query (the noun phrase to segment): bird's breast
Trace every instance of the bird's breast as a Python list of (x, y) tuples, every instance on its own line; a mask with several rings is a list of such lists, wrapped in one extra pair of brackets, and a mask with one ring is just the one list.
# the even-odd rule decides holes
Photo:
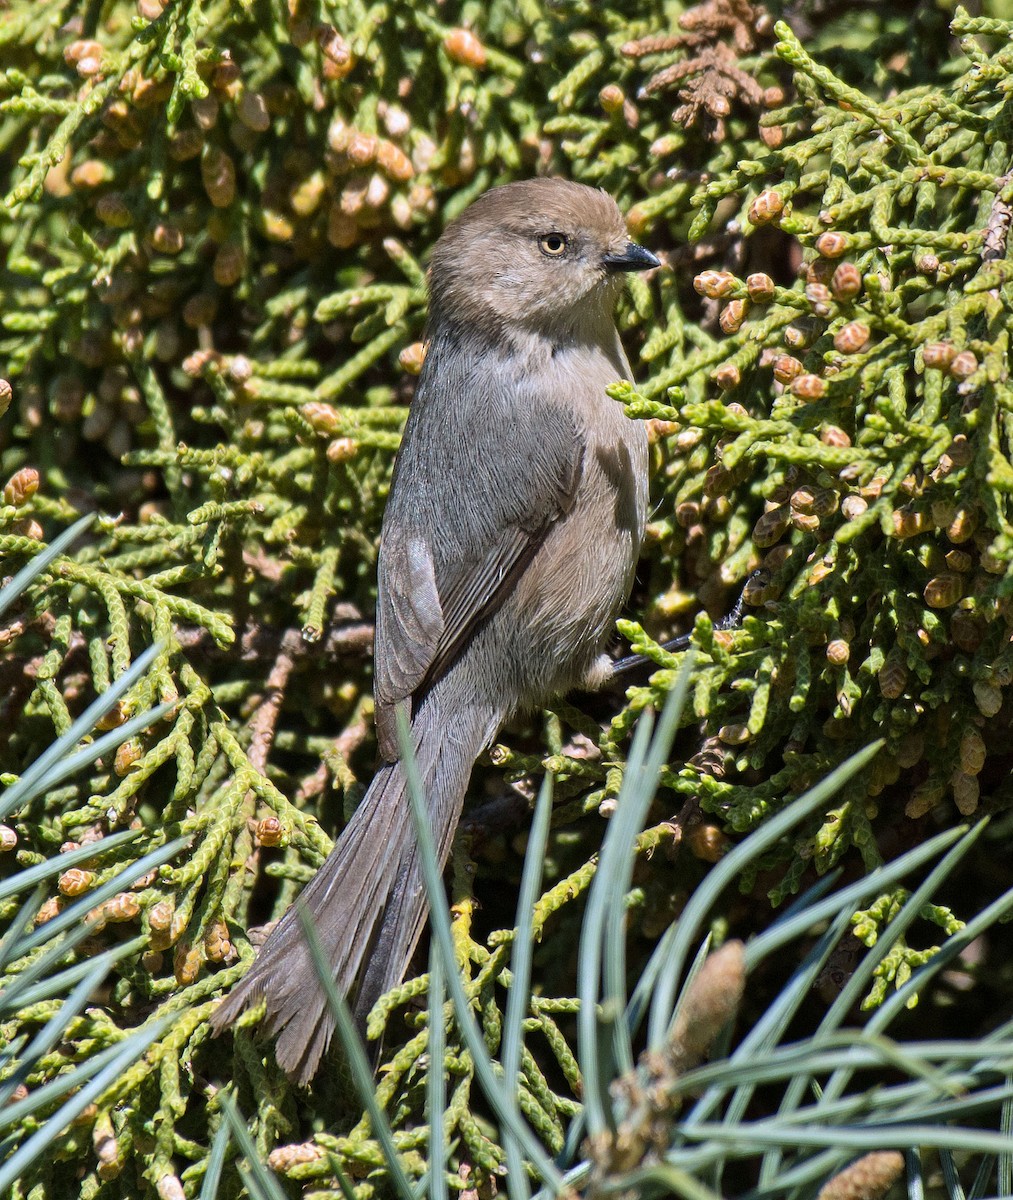
[(518, 585), (510, 607), (534, 652), (528, 660), (537, 670), (527, 689), (532, 703), (581, 681), (614, 629), (614, 620), (629, 594), (645, 526), (648, 495), (648, 451), (645, 425), (627, 418), (621, 405), (607, 396), (604, 388), (629, 374), (625, 359), (619, 365), (603, 354), (576, 361), (567, 355), (556, 355), (557, 372), (546, 392), (549, 403), (565, 405), (573, 417), (577, 434), (584, 442), (583, 471), (571, 510), (554, 526)]

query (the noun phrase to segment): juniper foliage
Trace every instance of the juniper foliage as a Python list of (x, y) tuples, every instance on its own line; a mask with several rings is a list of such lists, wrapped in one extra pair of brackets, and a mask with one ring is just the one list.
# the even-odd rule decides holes
[[(678, 663), (659, 643), (692, 625), (697, 652), (692, 689), (656, 800), (630, 842), (636, 861), (625, 894), (628, 970), (638, 977), (664, 931), (741, 835), (762, 832), (823, 777), (876, 738), (884, 747), (784, 836), (743, 859), (739, 889), (760, 904), (723, 900), (714, 930), (761, 935), (770, 912), (833, 866), (873, 873), (966, 820), (993, 819), (966, 848), (973, 887), (908, 893), (901, 875), (855, 900), (829, 982), (872, 947), (860, 997), (871, 1010), (919, 998), (912, 985), (1002, 892), (995, 852), (1009, 825), (1010, 558), (1009, 222), (1011, 214), (1008, 23), (917, 4), (846, 13), (802, 5), (780, 16), (743, 0), (599, 4), (173, 0), (11, 0), (0, 17), (0, 245), (0, 480), (0, 558), (11, 576), (50, 543), (0, 625), (0, 772), (8, 793), (94, 700), (131, 681), (82, 744), (120, 730), (94, 761), (14, 806), (0, 832), (3, 881), (43, 867), (42, 922), (180, 838), (184, 842), (88, 940), (66, 945), (61, 970), (108, 950), (109, 983), (25, 1077), (39, 1091), (167, 1016), (175, 1020), (14, 1183), (16, 1197), (197, 1195), (208, 1172), (234, 1193), (241, 1183), (221, 1158), (241, 1110), (257, 1153), (290, 1179), (367, 1196), (385, 1188), (384, 1154), (345, 1074), (308, 1096), (293, 1090), (245, 1023), (233, 1043), (208, 1041), (206, 1016), (252, 953), (245, 931), (287, 907), (361, 794), (373, 765), (369, 664), (376, 537), (393, 455), (422, 356), (425, 254), (447, 221), (487, 186), (544, 171), (607, 187), (667, 268), (632, 287), (620, 319), (641, 383), (614, 396), (651, 429), (655, 508), (625, 635), (653, 664), (629, 691), (561, 703), (538, 722), (506, 731), (474, 786), (499, 789), (455, 847), (451, 883), (454, 946), (487, 1047), (500, 1052), (524, 837), (499, 795), (505, 780), (530, 799), (550, 774), (555, 799), (531, 921), (533, 994), (522, 1024), (529, 1040), (511, 1068), (523, 1117), (549, 1154), (561, 1153), (582, 1100), (576, 948), (602, 835), (629, 773), (633, 726), (673, 690)], [(386, 997), (370, 1018), (385, 1059), (376, 1094), (409, 1179), (427, 1172), (426, 974)], [(490, 1187), (517, 1148), (488, 1122), (472, 1053), (451, 1026), (443, 1055), (449, 1074), (441, 1134), (454, 1188)], [(1010, 982), (993, 926), (966, 1009), (982, 1029)], [(55, 1013), (45, 1000), (0, 1015), (5, 1043), (38, 1034)], [(714, 629), (744, 587), (748, 616), (736, 630)], [(0, 891), (0, 923), (13, 929), (23, 914), (16, 893)], [(3, 960), (5, 987), (31, 968), (29, 951)], [(12, 1138), (31, 1137), (47, 1111), (29, 1105)], [(920, 1002), (929, 1030), (942, 1020), (947, 996)], [(94, 516), (81, 541), (57, 542), (84, 512)], [(156, 647), (141, 677), (128, 674), (147, 646)]]

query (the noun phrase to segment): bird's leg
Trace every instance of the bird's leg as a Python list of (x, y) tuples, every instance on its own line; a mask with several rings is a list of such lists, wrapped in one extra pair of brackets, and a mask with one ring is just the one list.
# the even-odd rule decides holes
[[(714, 629), (718, 632), (736, 628), (741, 624), (745, 603), (746, 589), (756, 573), (755, 571), (750, 577), (739, 598), (730, 613), (715, 623)], [(615, 661), (612, 665), (609, 680), (614, 679), (650, 661), (645, 655), (631, 655)], [(661, 649), (670, 652), (676, 652), (688, 648), (692, 638), (692, 634), (686, 634), (662, 644)]]

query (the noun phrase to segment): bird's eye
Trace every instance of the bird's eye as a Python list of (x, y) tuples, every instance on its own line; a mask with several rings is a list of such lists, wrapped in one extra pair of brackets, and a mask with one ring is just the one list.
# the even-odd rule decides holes
[(557, 232), (553, 232), (542, 236), (539, 240), (540, 251), (550, 257), (561, 257), (565, 252), (567, 247), (568, 241), (565, 235)]

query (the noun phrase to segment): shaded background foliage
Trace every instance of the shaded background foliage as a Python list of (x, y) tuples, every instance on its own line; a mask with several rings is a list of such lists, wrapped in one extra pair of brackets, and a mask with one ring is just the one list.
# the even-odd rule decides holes
[[(230, 1045), (208, 1043), (204, 1019), (239, 971), (246, 928), (289, 904), (368, 782), (374, 759), (369, 669), (376, 535), (401, 422), (421, 363), (426, 249), (471, 198), (489, 186), (535, 172), (605, 186), (628, 212), (631, 230), (666, 260), (654, 279), (634, 279), (620, 316), (640, 390), (620, 389), (616, 400), (650, 422), (657, 501), (625, 632), (660, 668), (624, 691), (559, 704), (544, 720), (505, 733), (491, 764), (475, 773), (477, 803), (452, 867), (456, 930), (488, 1038), (495, 1045), (526, 808), (546, 770), (557, 777), (546, 883), (536, 910), (539, 1055), (522, 1064), (530, 1118), (551, 1148), (561, 1139), (580, 1081), (572, 1051), (574, 932), (637, 715), (671, 687), (673, 662), (653, 642), (687, 627), (701, 606), (713, 618), (748, 584), (745, 624), (716, 634), (705, 615), (693, 710), (640, 841), (630, 923), (644, 953), (731, 838), (755, 826), (840, 761), (879, 734), (887, 748), (834, 805), (743, 879), (750, 900), (723, 916), (746, 933), (763, 915), (755, 900), (791, 894), (815, 870), (872, 868), (934, 829), (989, 811), (996, 845), (1008, 824), (1008, 90), (1002, 23), (926, 5), (782, 11), (717, 0), (684, 12), (681, 4), (11, 3), (1, 12), (0, 549), (6, 574), (83, 511), (100, 514), (80, 548), (61, 558), (0, 631), (0, 769), (16, 776), (148, 642), (163, 645), (150, 672), (106, 720), (112, 725), (163, 700), (173, 714), (4, 827), (2, 870), (11, 871), (96, 842), (95, 860), (61, 874), (41, 919), (180, 834), (191, 849), (97, 909), (91, 950), (141, 930), (145, 949), (120, 959), (102, 1002), (83, 1013), (58, 1051), (42, 1058), (35, 1085), (162, 1011), (183, 1015), (38, 1169), (39, 1195), (63, 1195), (84, 1153), (82, 1194), (141, 1194), (173, 1180), (193, 1195), (217, 1125), (216, 1084), (230, 1077), (265, 1152), (279, 1170), (327, 1182), (326, 1148), (360, 1178), (381, 1160), (340, 1076), (309, 1097), (293, 1092), (248, 1030)], [(374, 1034), (388, 1019), (380, 1091), (419, 1173), (423, 978), (405, 985), (374, 1013)], [(453, 1128), (462, 1162), (486, 1181), (503, 1161), (481, 1112), (472, 1111), (467, 1053), (454, 1047)], [(959, 927), (978, 897), (942, 895), (912, 946), (902, 939), (880, 967), (876, 1001)], [(982, 1021), (1008, 999), (1009, 975), (984, 948)], [(872, 941), (902, 900), (895, 892), (855, 916), (855, 937)], [(987, 853), (979, 855), (976, 889), (997, 886)], [(101, 848), (111, 832), (136, 826), (138, 841)], [(49, 1012), (43, 1004), (19, 1015), (32, 1029)]]

